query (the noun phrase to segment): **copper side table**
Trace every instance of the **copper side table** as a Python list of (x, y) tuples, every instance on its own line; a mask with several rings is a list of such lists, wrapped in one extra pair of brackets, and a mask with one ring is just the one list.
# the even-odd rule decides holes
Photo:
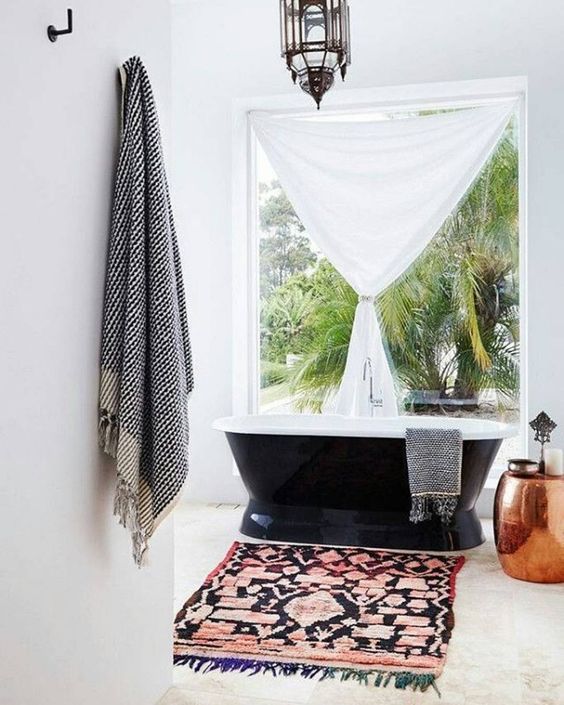
[(509, 576), (526, 581), (544, 583), (555, 583), (564, 582), (564, 476), (554, 477), (541, 474), (527, 475), (516, 475), (505, 471), (500, 480), (496, 492), (494, 506), (494, 530), (497, 553), (503, 569)]

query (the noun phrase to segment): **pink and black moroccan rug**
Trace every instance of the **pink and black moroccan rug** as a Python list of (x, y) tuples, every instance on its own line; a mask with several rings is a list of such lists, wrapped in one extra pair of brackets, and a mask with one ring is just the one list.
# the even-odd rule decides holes
[(185, 604), (175, 620), (174, 662), (191, 666), (195, 670), (241, 671), (249, 673), (300, 674), (306, 677), (353, 679), (366, 683), (424, 690), (433, 687), (444, 666), (447, 646), (454, 624), (452, 608), (456, 576), (465, 561), (463, 557), (399, 553), (357, 548), (239, 543), (235, 542), (218, 567), (208, 576), (203, 585)]

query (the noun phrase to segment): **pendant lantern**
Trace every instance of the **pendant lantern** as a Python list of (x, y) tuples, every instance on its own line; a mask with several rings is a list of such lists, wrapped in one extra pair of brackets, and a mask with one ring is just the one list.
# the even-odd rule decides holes
[(313, 97), (319, 109), (323, 96), (333, 85), (335, 72), (339, 71), (343, 81), (350, 61), (350, 26), (349, 9), (347, 0), (280, 0), (281, 26), (281, 51), (294, 82), (298, 81), (301, 88)]

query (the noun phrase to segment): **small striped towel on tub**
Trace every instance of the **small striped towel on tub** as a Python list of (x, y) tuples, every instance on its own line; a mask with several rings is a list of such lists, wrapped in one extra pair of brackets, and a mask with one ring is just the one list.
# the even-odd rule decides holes
[(406, 450), (410, 490), (412, 501), (410, 519), (414, 524), (430, 519), (436, 514), (445, 525), (449, 523), (457, 506), (461, 490), (461, 474), (463, 445), (461, 432), (456, 429), (406, 428)]

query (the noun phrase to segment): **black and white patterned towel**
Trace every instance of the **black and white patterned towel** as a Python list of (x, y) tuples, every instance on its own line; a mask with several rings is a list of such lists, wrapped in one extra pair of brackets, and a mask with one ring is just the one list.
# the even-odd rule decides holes
[(440, 429), (406, 428), (406, 450), (410, 489), (412, 501), (410, 520), (416, 523), (432, 518), (433, 514), (441, 518), (442, 523), (448, 524), (451, 520), (458, 502), (461, 490), (461, 473), (463, 444), (461, 431), (454, 429)]
[(132, 534), (134, 559), (138, 565), (142, 564), (148, 541), (161, 521), (173, 507), (179, 495), (188, 471), (188, 397), (193, 387), (192, 362), (179, 254), (163, 158), (157, 113), (148, 76), (140, 58), (132, 57), (120, 69), (123, 90), (122, 131), (115, 187), (106, 279), (102, 337), (99, 413), (99, 439), (104, 451), (116, 459), (118, 477), (114, 509), (121, 522)]

